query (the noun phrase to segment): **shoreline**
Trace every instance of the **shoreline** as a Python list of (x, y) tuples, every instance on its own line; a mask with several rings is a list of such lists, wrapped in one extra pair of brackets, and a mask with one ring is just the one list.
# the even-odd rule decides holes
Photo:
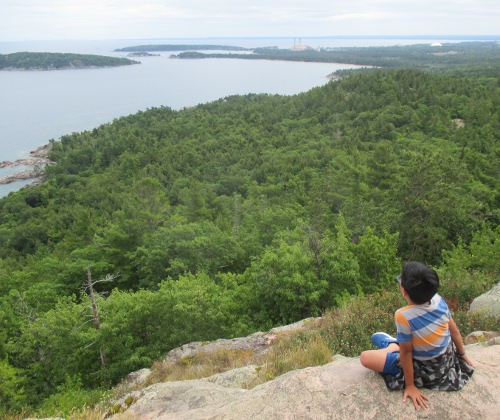
[(43, 176), (43, 168), (48, 165), (51, 165), (55, 163), (48, 158), (48, 154), (51, 148), (51, 144), (46, 144), (48, 145), (41, 146), (29, 152), (29, 156), (25, 158), (22, 158), (15, 161), (4, 161), (0, 162), (0, 169), (7, 168), (15, 168), (21, 166), (33, 166), (33, 169), (29, 169), (21, 170), (12, 174), (0, 177), (0, 185), (8, 184), (23, 180), (31, 179), (35, 180), (33, 184), (28, 185), (32, 185), (38, 182), (37, 180)]
[(129, 65), (138, 64), (142, 64), (139, 60), (131, 64), (100, 66), (95, 65), (87, 66), (72, 66), (72, 65), (60, 67), (15, 67), (13, 66), (0, 68), (0, 71), (13, 72), (29, 72), (33, 71), (38, 72), (50, 71), (67, 70), (84, 70), (88, 69), (92, 70), (97, 69), (105, 69), (110, 68), (123, 67)]

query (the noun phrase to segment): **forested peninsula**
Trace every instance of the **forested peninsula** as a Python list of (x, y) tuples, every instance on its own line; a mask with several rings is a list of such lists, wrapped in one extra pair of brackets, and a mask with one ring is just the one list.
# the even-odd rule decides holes
[(413, 68), (432, 69), (442, 71), (449, 71), (457, 68), (469, 72), (476, 68), (483, 72), (488, 69), (500, 69), (500, 44), (496, 42), (464, 42), (462, 43), (448, 43), (436, 45), (427, 44), (374, 47), (336, 47), (314, 49), (308, 48), (299, 50), (271, 48), (254, 48), (252, 54), (222, 53), (203, 53), (196, 51), (188, 51), (172, 56), (176, 58), (214, 58), (282, 60), (291, 61), (343, 63), (388, 68)]
[(0, 414), (22, 412), (45, 418), (95, 404), (109, 388), (134, 370), (151, 366), (171, 349), (192, 341), (205, 341), (242, 336), (329, 312), (336, 325), (328, 334), (302, 335), (289, 345), (307, 354), (311, 342), (328, 352), (354, 356), (369, 346), (372, 331), (394, 329), (393, 312), (403, 302), (394, 280), (404, 260), (420, 260), (438, 269), (444, 295), (463, 334), (476, 330), (500, 330), (499, 320), (467, 313), (472, 298), (492, 288), (500, 273), (500, 73), (496, 67), (474, 65), (471, 72), (432, 72), (415, 69), (373, 69), (347, 72), (342, 79), (294, 96), (255, 94), (233, 96), (178, 111), (163, 106), (121, 118), (87, 132), (68, 134), (51, 143), (43, 184), (0, 198)]
[[(171, 58), (187, 59), (214, 58), (222, 58), (256, 60), (276, 60), (352, 64), (364, 66), (390, 68), (418, 68), (443, 72), (460, 69), (469, 73), (475, 69), (483, 73), (487, 71), (497, 71), (500, 67), (500, 43), (493, 41), (468, 41), (468, 42), (403, 45), (373, 47), (328, 47), (314, 48), (300, 44), (298, 48), (279, 48), (274, 46), (270, 47), (246, 48), (234, 46), (198, 44), (174, 44), (142, 45), (127, 47), (115, 50), (119, 52), (157, 52), (161, 51), (168, 52), (182, 51), (178, 54), (172, 54)], [(213, 51), (207, 53), (199, 51)]]
[(18, 52), (9, 54), (0, 54), (0, 70), (49, 70), (78, 69), (108, 67), (114, 67), (135, 64), (140, 64), (140, 62), (125, 58), (83, 54), (63, 53), (33, 52)]

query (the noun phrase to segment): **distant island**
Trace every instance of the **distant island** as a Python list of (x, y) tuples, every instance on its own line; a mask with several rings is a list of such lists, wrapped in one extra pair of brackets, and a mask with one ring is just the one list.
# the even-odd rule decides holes
[(0, 54), (0, 70), (51, 70), (74, 69), (109, 67), (114, 67), (135, 64), (140, 64), (140, 62), (124, 58), (95, 55), (64, 53), (30, 52), (18, 52), (9, 54)]
[(165, 44), (161, 45), (143, 45), (127, 47), (113, 50), (116, 52), (146, 52), (153, 51), (157, 52), (162, 51), (193, 51), (210, 50), (233, 51), (253, 51), (252, 47), (251, 49), (247, 48), (235, 46), (215, 45), (204, 44), (200, 45), (184, 44)]
[(144, 51), (145, 52), (133, 52), (128, 54), (127, 57), (148, 57), (161, 56), (158, 54), (152, 54), (148, 52)]

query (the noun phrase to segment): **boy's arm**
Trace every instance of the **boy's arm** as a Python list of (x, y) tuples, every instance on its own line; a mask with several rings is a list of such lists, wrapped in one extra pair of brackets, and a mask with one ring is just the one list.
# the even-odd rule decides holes
[(465, 350), (463, 341), (462, 336), (456, 324), (452, 318), (449, 318), (449, 327), (451, 338), (456, 348), (457, 352), (460, 356), (466, 363), (472, 367), (474, 367), (473, 363), (468, 357), (465, 353)]
[(425, 409), (427, 408), (427, 404), (428, 398), (414, 385), (414, 374), (413, 359), (412, 355), (413, 349), (411, 342), (407, 342), (405, 343), (399, 343), (400, 349), (400, 358), (403, 370), (405, 381), (405, 386), (403, 398), (403, 402), (406, 402), (407, 398), (410, 397), (416, 410), (418, 410), (420, 406)]

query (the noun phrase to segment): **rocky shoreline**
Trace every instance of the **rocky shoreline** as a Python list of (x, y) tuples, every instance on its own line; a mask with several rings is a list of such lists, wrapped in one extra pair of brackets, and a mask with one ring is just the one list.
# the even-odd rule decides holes
[(45, 166), (54, 164), (49, 160), (48, 156), (51, 146), (50, 144), (36, 148), (30, 152), (28, 157), (19, 159), (15, 161), (4, 161), (0, 162), (0, 169), (7, 168), (14, 168), (24, 166), (33, 166), (33, 169), (29, 169), (21, 170), (12, 174), (0, 177), (0, 185), (7, 184), (23, 180), (33, 179), (35, 184), (42, 177), (44, 172), (43, 170)]

